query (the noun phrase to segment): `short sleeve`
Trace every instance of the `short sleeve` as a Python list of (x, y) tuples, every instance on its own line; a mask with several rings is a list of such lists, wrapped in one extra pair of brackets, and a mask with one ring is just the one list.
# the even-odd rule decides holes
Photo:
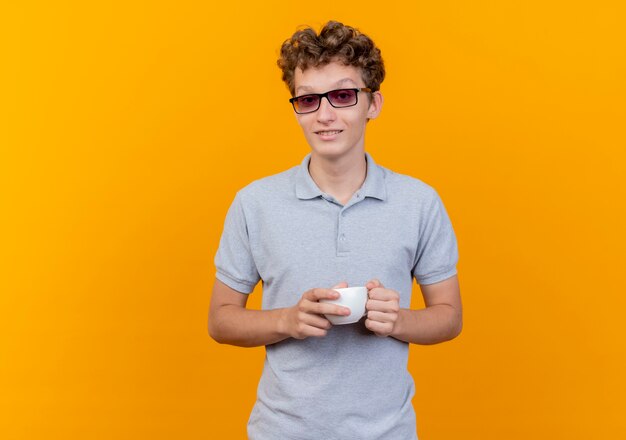
[(236, 291), (247, 294), (251, 293), (260, 279), (258, 271), (252, 255), (246, 218), (240, 193), (238, 193), (228, 211), (218, 250), (215, 257), (216, 278)]
[(438, 194), (433, 189), (433, 197), (426, 210), (422, 215), (420, 221), (419, 239), (413, 270), (413, 274), (418, 284), (424, 285), (437, 283), (453, 276), (457, 273), (456, 266), (458, 259), (458, 251), (456, 237), (444, 206)]

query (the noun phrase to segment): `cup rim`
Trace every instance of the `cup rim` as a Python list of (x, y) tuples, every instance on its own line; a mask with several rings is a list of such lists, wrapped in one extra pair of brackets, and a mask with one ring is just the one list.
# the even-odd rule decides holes
[(353, 287), (339, 288), (335, 288), (331, 289), (334, 290), (340, 293), (348, 293), (355, 290), (361, 290), (363, 289), (367, 291), (367, 288), (364, 286), (351, 286)]

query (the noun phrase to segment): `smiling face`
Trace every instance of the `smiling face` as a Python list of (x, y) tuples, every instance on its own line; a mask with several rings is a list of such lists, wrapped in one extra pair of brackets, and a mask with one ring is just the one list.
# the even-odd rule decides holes
[[(355, 156), (364, 152), (364, 137), (367, 120), (377, 118), (382, 105), (382, 96), (379, 91), (372, 93), (370, 98), (366, 92), (359, 92), (357, 105), (343, 108), (333, 108), (326, 98), (322, 98), (319, 109), (315, 112), (295, 115), (312, 150), (312, 155), (322, 157), (333, 160), (348, 156)], [(331, 90), (346, 88), (362, 88), (366, 87), (359, 68), (352, 66), (346, 66), (336, 61), (323, 66), (315, 67), (310, 67), (303, 71), (299, 68), (294, 71), (295, 95), (300, 96), (309, 93), (324, 93)]]

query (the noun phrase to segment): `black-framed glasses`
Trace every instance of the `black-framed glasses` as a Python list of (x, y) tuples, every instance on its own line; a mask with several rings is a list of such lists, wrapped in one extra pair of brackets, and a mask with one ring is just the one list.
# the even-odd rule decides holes
[(315, 112), (319, 109), (321, 103), (321, 99), (325, 97), (332, 107), (341, 108), (355, 106), (358, 102), (358, 91), (371, 92), (371, 88), (347, 88), (345, 89), (338, 89), (319, 94), (308, 94), (294, 97), (289, 100), (293, 107), (295, 112), (299, 114), (303, 114)]

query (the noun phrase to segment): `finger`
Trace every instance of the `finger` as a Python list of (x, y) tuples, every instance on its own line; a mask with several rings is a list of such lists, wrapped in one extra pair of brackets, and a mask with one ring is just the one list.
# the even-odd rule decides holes
[(381, 282), (377, 279), (372, 279), (366, 284), (366, 288), (369, 290), (379, 287), (384, 287)]
[(330, 289), (319, 288), (315, 288), (308, 291), (302, 297), (312, 302), (316, 302), (322, 299), (336, 299), (339, 297), (339, 293), (334, 290)]
[(397, 319), (397, 314), (393, 313), (387, 313), (376, 311), (368, 311), (367, 318), (371, 321), (381, 323), (385, 323), (385, 324), (389, 323), (394, 324)]
[(320, 315), (333, 315), (346, 316), (350, 314), (351, 312), (349, 308), (330, 303), (318, 302), (310, 302), (309, 305), (308, 310), (312, 313)]
[(311, 335), (310, 333), (309, 337), (317, 337), (319, 338), (324, 337), (327, 335), (327, 330), (323, 329), (311, 328)]
[(399, 294), (391, 289), (377, 288), (373, 288), (368, 293), (368, 298), (370, 299), (382, 301), (395, 301), (399, 300)]
[(312, 314), (305, 314), (301, 319), (303, 323), (311, 327), (322, 329), (329, 329), (333, 326), (327, 319), (320, 315)]
[(366, 310), (371, 311), (377, 311), (386, 313), (397, 312), (399, 311), (399, 306), (397, 301), (385, 301), (369, 299), (366, 303)]
[[(321, 298), (320, 301), (308, 299), (306, 297), (298, 303), (300, 311), (307, 314), (324, 315), (330, 314), (335, 315), (349, 315), (351, 311), (349, 308), (332, 303), (322, 302), (327, 298)], [(338, 293), (332, 290), (328, 291), (334, 293), (338, 295)], [(330, 300), (337, 299), (335, 298), (330, 298)], [(329, 290), (327, 289), (319, 289), (322, 290)]]
[(307, 326), (302, 329), (301, 335), (301, 339), (308, 337), (323, 337), (327, 335), (327, 329), (318, 328), (313, 326)]
[(332, 289), (342, 288), (346, 288), (348, 287), (348, 283), (344, 281), (343, 281), (332, 287)]
[(387, 323), (383, 323), (367, 319), (366, 318), (365, 324), (366, 328), (373, 332), (378, 336), (383, 337), (391, 333), (391, 326)]

